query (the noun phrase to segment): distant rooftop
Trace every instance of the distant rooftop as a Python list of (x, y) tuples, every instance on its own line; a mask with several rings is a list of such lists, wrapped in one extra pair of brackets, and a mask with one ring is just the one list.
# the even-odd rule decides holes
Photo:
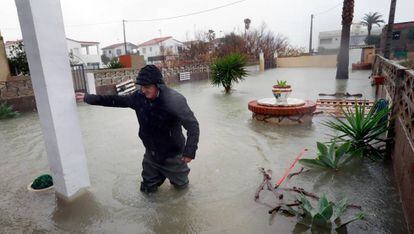
[[(113, 44), (102, 48), (102, 50), (113, 49), (120, 46), (124, 46), (124, 43), (115, 43), (117, 44)], [(125, 43), (130, 46), (137, 47), (135, 44), (128, 42)]]
[[(82, 44), (87, 45), (85, 44), (90, 45), (95, 45), (100, 44), (99, 42), (87, 41), (80, 41), (68, 38), (65, 39)], [(9, 45), (15, 44), (24, 41), (21, 39), (13, 41), (6, 41), (5, 44), (6, 46)]]
[(169, 39), (173, 37), (172, 36), (169, 36), (165, 37), (155, 38), (148, 41), (142, 43), (137, 46), (139, 47), (146, 46), (155, 45), (159, 43)]

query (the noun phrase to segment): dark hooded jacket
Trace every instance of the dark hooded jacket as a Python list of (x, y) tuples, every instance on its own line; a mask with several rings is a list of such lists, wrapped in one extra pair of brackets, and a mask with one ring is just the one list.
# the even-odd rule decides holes
[[(148, 153), (157, 161), (162, 161), (166, 158), (175, 156), (180, 154), (194, 159), (196, 153), (199, 136), (199, 124), (193, 113), (190, 109), (184, 96), (174, 90), (167, 87), (164, 83), (161, 75), (145, 75), (141, 70), (136, 83), (143, 85), (152, 84), (156, 84), (160, 93), (157, 98), (153, 100), (147, 99), (141, 91), (137, 91), (129, 95), (124, 96), (112, 95), (85, 95), (84, 101), (89, 104), (113, 107), (128, 107), (134, 109), (139, 123), (139, 135)], [(182, 132), (182, 126), (187, 130), (187, 138), (186, 140)]]

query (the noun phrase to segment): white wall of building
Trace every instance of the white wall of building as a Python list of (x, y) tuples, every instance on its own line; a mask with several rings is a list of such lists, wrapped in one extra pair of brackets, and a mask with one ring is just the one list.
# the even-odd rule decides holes
[[(318, 42), (318, 48), (331, 49), (336, 49), (340, 48), (341, 32), (341, 30), (334, 30), (332, 31), (327, 31), (321, 32), (319, 33)], [(364, 26), (359, 23), (354, 23), (356, 24), (352, 24), (351, 28), (350, 37), (350, 45), (363, 45), (365, 44), (364, 40), (368, 34), (367, 27)], [(371, 35), (380, 35), (381, 33), (381, 28), (374, 25), (371, 31)]]
[[(85, 67), (92, 67), (91, 64), (99, 65), (100, 67), (102, 66), (101, 57), (99, 53), (100, 50), (99, 43), (86, 43), (75, 41), (70, 39), (66, 39), (68, 54), (71, 53), (73, 54), (73, 61), (80, 64), (84, 64)], [(12, 57), (12, 46), (17, 44), (18, 42), (14, 43), (5, 45), (6, 53), (7, 57)]]
[[(145, 46), (139, 46), (138, 49), (140, 55), (143, 55), (145, 60), (148, 61), (148, 57), (160, 56), (171, 53), (171, 55), (175, 55), (178, 54), (179, 47), (184, 47), (183, 43), (176, 40), (172, 38), (168, 39), (156, 44)], [(161, 48), (163, 47), (164, 49), (164, 54), (161, 53)]]
[[(102, 49), (102, 54), (104, 54), (109, 58), (118, 57), (121, 55), (126, 55), (125, 48), (124, 44), (121, 45), (119, 45), (116, 47), (108, 49)], [(137, 47), (135, 45), (131, 44), (127, 44), (127, 49), (129, 53), (134, 53), (137, 49)]]
[(99, 65), (100, 68), (102, 66), (101, 57), (99, 53), (100, 49), (98, 44), (87, 44), (67, 39), (67, 43), (68, 51), (69, 53), (73, 54), (73, 61), (78, 62), (76, 63), (84, 64), (87, 68), (91, 68), (98, 65)]

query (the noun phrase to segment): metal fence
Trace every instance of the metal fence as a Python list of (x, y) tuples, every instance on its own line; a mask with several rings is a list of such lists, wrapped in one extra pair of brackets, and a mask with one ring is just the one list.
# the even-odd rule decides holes
[(83, 64), (77, 64), (75, 65), (71, 65), (71, 67), (73, 82), (74, 90), (77, 92), (86, 92), (86, 85), (85, 74), (85, 70)]

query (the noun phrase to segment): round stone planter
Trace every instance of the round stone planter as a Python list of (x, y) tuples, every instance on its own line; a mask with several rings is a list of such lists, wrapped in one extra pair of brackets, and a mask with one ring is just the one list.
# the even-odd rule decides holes
[(287, 99), (290, 95), (292, 91), (291, 87), (290, 85), (284, 86), (282, 86), (274, 85), (272, 89), (273, 94), (276, 99), (276, 103), (283, 103), (281, 104), (287, 103)]
[(300, 104), (296, 105), (287, 106), (275, 104), (269, 105), (259, 104), (267, 101), (263, 99), (258, 101), (256, 100), (248, 103), (248, 109), (253, 112), (252, 117), (254, 120), (280, 125), (287, 125), (308, 124), (312, 122), (313, 113), (316, 109), (316, 103), (311, 101), (307, 100)]

